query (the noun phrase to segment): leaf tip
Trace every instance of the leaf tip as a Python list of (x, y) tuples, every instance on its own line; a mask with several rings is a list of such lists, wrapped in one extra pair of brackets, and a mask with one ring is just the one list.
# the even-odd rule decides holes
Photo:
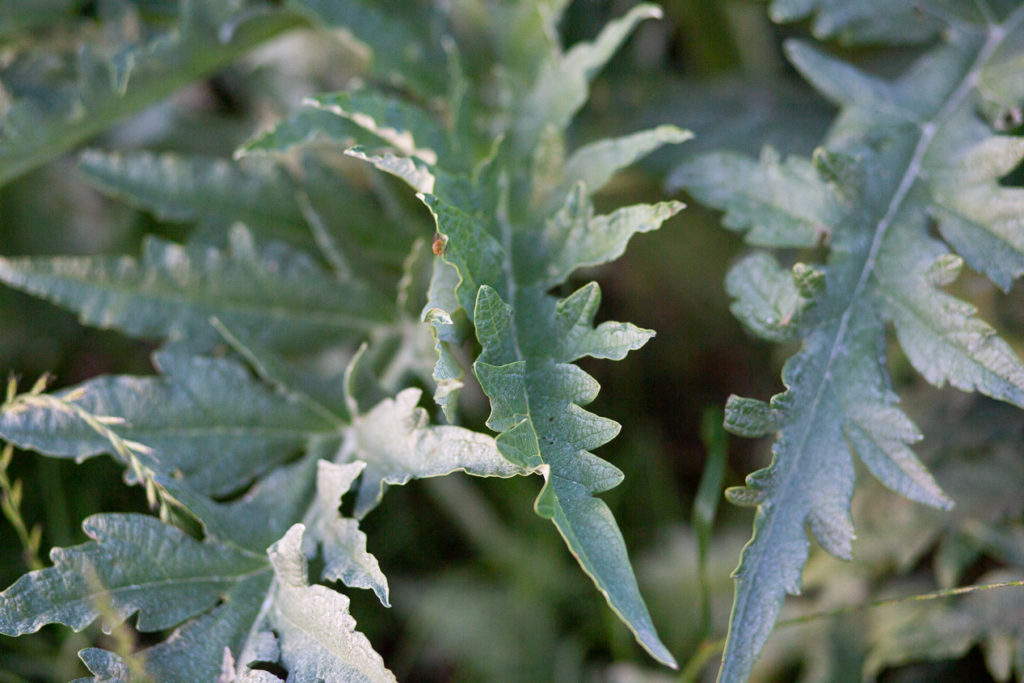
[(735, 486), (726, 489), (724, 495), (729, 502), (740, 507), (756, 507), (762, 502), (763, 496), (763, 492), (746, 486)]
[(661, 144), (679, 144), (693, 139), (695, 135), (691, 130), (682, 128), (672, 124), (663, 124), (656, 127), (654, 132)]

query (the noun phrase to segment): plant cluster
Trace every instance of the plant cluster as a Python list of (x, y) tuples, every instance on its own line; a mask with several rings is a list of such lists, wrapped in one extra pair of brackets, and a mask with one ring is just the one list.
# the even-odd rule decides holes
[[(469, 670), (484, 678), (517, 667), (523, 676), (550, 677), (558, 662), (528, 667), (524, 650), (485, 652), (487, 619), (507, 619), (541, 641), (556, 640), (563, 560), (493, 519), (478, 494), (450, 474), (539, 482), (532, 512), (550, 522), (614, 615), (650, 657), (693, 681), (713, 655), (715, 553), (730, 541), (714, 527), (727, 469), (722, 415), (705, 420), (707, 459), (693, 505), (700, 619), (647, 607), (606, 493), (624, 481), (623, 470), (591, 452), (618, 436), (620, 424), (587, 409), (600, 393), (592, 359), (622, 361), (656, 333), (628, 322), (596, 322), (602, 297), (593, 269), (620, 258), (634, 235), (654, 231), (684, 207), (678, 200), (613, 202), (612, 181), (639, 161), (665, 178), (663, 187), (723, 212), (722, 222), (748, 245), (724, 278), (734, 315), (753, 336), (785, 345), (784, 391), (767, 401), (731, 396), (724, 408), (724, 429), (744, 437), (774, 436), (771, 463), (724, 492), (733, 504), (756, 507), (753, 536), (741, 552), (719, 681), (739, 681), (797, 660), (810, 680), (840, 680), (981, 648), (990, 674), (1001, 680), (1024, 674), (1024, 628), (1020, 624), (1024, 471), (1020, 457), (1024, 372), (1018, 351), (977, 313), (988, 281), (1007, 293), (1024, 271), (1024, 195), (1014, 174), (1024, 155), (1024, 6), (1013, 0), (963, 2), (774, 0), (767, 11), (775, 23), (804, 21), (817, 39), (898, 55), (897, 74), (878, 75), (803, 40), (785, 41), (786, 59), (838, 112), (811, 153), (782, 137), (754, 158), (720, 135), (732, 125), (750, 129), (735, 93), (691, 84), (710, 117), (677, 102), (677, 121), (693, 115), (699, 138), (663, 119), (622, 136), (590, 135), (609, 126), (586, 107), (598, 74), (637, 28), (663, 15), (658, 5), (639, 4), (566, 47), (568, 0), (287, 0), (16, 1), (0, 12), (0, 182), (12, 183), (144, 108), (124, 134), (78, 154), (74, 172), (119, 207), (96, 212), (134, 217), (149, 228), (137, 255), (0, 256), (0, 282), (74, 312), (81, 323), (141, 341), (152, 354), (154, 373), (105, 373), (50, 392), (45, 377), (24, 392), (12, 381), (0, 409), (0, 502), (30, 570), (0, 594), (0, 633), (19, 637), (55, 623), (80, 631), (97, 622), (113, 636), (79, 654), (96, 681), (395, 681), (393, 666), (350, 614), (359, 588), (390, 608), (393, 591), (372, 548), (390, 539), (365, 532), (388, 488), (434, 477), (433, 494), (462, 524), (501, 571), (529, 585), (521, 613), (500, 616), (505, 589), (458, 579), (393, 596), (425, 632), (464, 629)], [(15, 448), (80, 463), (107, 453), (144, 492), (148, 512), (99, 512), (81, 522), (87, 541), (50, 550), (51, 567), (38, 561), (42, 531), (25, 521), (23, 483), (9, 474)], [(230, 66), (255, 46), (270, 51), (295, 36), (330, 55), (310, 91), (260, 71), (261, 88), (279, 97), (260, 124), (220, 122), (221, 150), (196, 149), (187, 141), (190, 125), (152, 107), (182, 86)], [(820, 612), (893, 592), (892, 575), (907, 572), (930, 555), (943, 589), (965, 582), (1018, 586), (853, 614), (860, 637), (838, 627), (769, 642), (786, 597), (811, 588), (797, 608)], [(824, 123), (829, 110), (806, 89), (763, 80), (782, 112), (794, 105)], [(928, 383), (991, 397), (966, 403), (914, 385), (914, 371)], [(703, 646), (676, 635), (679, 621), (699, 621)], [(601, 674), (658, 680), (659, 671)], [(972, 286), (953, 289), (966, 263)], [(154, 141), (152, 127), (182, 137)], [(630, 77), (611, 75), (621, 96)]]

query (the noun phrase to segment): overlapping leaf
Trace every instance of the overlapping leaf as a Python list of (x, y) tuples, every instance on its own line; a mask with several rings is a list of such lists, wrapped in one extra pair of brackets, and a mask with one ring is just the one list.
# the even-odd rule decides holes
[[(510, 476), (527, 472), (502, 458), (492, 438), (457, 427), (427, 425), (424, 411), (414, 407), (420, 392), (411, 389), (352, 419), (339, 415), (330, 421), (298, 399), (299, 390), (273, 395), (255, 385), (234, 362), (178, 358), (164, 354), (159, 360), (167, 375), (162, 378), (99, 378), (70, 394), (83, 410), (126, 408), (134, 419), (145, 421), (154, 400), (166, 400), (181, 416), (174, 429), (163, 435), (151, 422), (121, 425), (100, 417), (135, 438), (142, 438), (231, 469), (244, 470), (246, 450), (262, 448), (255, 440), (266, 426), (291, 424), (293, 448), (308, 442), (309, 453), (294, 464), (274, 470), (237, 501), (219, 505), (200, 493), (191, 482), (207, 483), (199, 474), (183, 477), (158, 451), (145, 460), (157, 486), (202, 522), (206, 538), (201, 542), (153, 518), (139, 515), (98, 515), (85, 522), (92, 543), (52, 553), (56, 566), (29, 574), (0, 595), (0, 631), (13, 635), (36, 631), (42, 624), (59, 622), (80, 630), (100, 616), (114, 625), (137, 611), (140, 631), (177, 628), (168, 640), (126, 659), (94, 649), (82, 654), (93, 671), (143, 672), (159, 680), (210, 680), (220, 673), (226, 648), (240, 675), (251, 663), (279, 661), (297, 676), (343, 675), (350, 667), (373, 672), (369, 680), (387, 680), (382, 663), (347, 615), (347, 598), (325, 588), (306, 584), (305, 558), (293, 547), (302, 531), (284, 532), (294, 524), (309, 524), (310, 541), (319, 545), (325, 558), (322, 579), (373, 590), (387, 604), (387, 582), (355, 521), (339, 515), (340, 498), (366, 468), (358, 499), (364, 511), (379, 501), (384, 485), (461, 470), (479, 476)], [(3, 436), (46, 453), (85, 455), (110, 448), (88, 433), (89, 426), (46, 403), (23, 403), (9, 400), (0, 427)], [(267, 432), (267, 453), (285, 448)], [(201, 403), (219, 397), (225, 402), (213, 412)], [(202, 383), (222, 384), (216, 394)], [(279, 641), (268, 649), (271, 629)], [(272, 545), (269, 562), (263, 551)]]
[(874, 43), (911, 44), (931, 41), (939, 36), (946, 22), (957, 16), (967, 21), (978, 21), (984, 19), (982, 7), (977, 3), (942, 0), (932, 2), (926, 7), (912, 0), (864, 0), (857, 2), (846, 2), (842, 0), (773, 0), (769, 11), (773, 20), (782, 23), (813, 17), (812, 28), (816, 37), (823, 39), (836, 38), (850, 44)]
[(159, 154), (147, 152), (111, 153), (88, 150), (81, 155), (79, 166), (88, 181), (109, 195), (149, 211), (164, 220), (194, 222), (203, 228), (193, 241), (206, 241), (216, 246), (223, 246), (225, 228), (239, 221), (258, 237), (281, 240), (310, 252), (318, 251), (341, 279), (362, 278), (380, 288), (392, 288), (395, 273), (407, 255), (414, 226), (392, 220), (363, 189), (357, 187), (359, 179), (340, 173), (330, 163), (330, 155), (308, 149), (299, 159), (283, 165), (259, 156), (236, 161), (202, 156), (183, 156), (168, 152)]
[(424, 410), (416, 407), (420, 396), (419, 389), (406, 389), (393, 399), (386, 399), (354, 421), (354, 456), (368, 465), (360, 481), (355, 510), (356, 517), (362, 517), (379, 502), (387, 485), (401, 485), (412, 479), (446, 475), (460, 470), (478, 476), (508, 477), (526, 473), (534, 463), (507, 462), (499, 453), (492, 438), (460, 427), (438, 426), (426, 429), (428, 417)]
[(184, 246), (148, 237), (141, 262), (128, 257), (0, 258), (0, 280), (77, 311), (84, 322), (142, 338), (177, 341), (199, 351), (207, 351), (222, 340), (209, 321), (214, 316), (238, 334), (287, 355), (310, 354), (327, 347), (358, 339), (394, 319), (394, 307), (385, 297), (356, 280), (341, 281), (319, 268), (307, 254), (276, 243), (258, 244), (243, 226), (234, 226), (226, 251), (202, 245)]
[[(311, 103), (376, 132), (387, 125), (391, 151), (372, 155), (357, 150), (354, 154), (403, 179), (419, 192), (434, 216), (446, 266), (436, 269), (428, 318), (437, 326), (441, 358), (436, 375), (449, 384), (442, 395), (448, 397), (458, 376), (444, 347), (455, 314), (470, 318), (483, 350), (472, 367), (493, 408), (487, 425), (498, 432), (498, 450), (519, 468), (539, 468), (548, 479), (536, 505), (538, 513), (553, 520), (586, 571), (645, 648), (664, 663), (675, 662), (658, 639), (633, 577), (623, 540), (605, 504), (594, 495), (621, 482), (621, 472), (588, 452), (616, 436), (619, 425), (581, 409), (597, 395), (597, 383), (572, 363), (584, 356), (619, 359), (645, 343), (654, 333), (625, 323), (592, 324), (601, 297), (595, 283), (560, 301), (546, 293), (580, 267), (604, 263), (620, 255), (632, 234), (654, 229), (682, 207), (677, 203), (626, 207), (607, 215), (595, 215), (589, 196), (617, 170), (664, 142), (679, 142), (687, 136), (671, 126), (582, 148), (563, 169), (557, 164), (560, 131), (586, 99), (589, 80), (639, 20), (657, 14), (656, 8), (641, 6), (607, 28), (593, 43), (582, 43), (563, 55), (556, 52), (542, 65), (535, 84), (510, 125), (511, 142), (494, 150), (468, 177), (462, 174), (463, 160), (432, 159), (434, 150), (445, 148), (444, 136), (407, 106), (375, 107), (380, 114), (362, 118), (349, 97), (318, 97)], [(539, 175), (520, 184), (522, 162), (534, 158), (537, 144), (554, 151), (551, 178)]]
[[(129, 680), (193, 681), (212, 680), (221, 674), (226, 652), (239, 657), (239, 666), (252, 663), (247, 654), (269, 664), (281, 660), (295, 676), (338, 675), (352, 667), (365, 667), (369, 661), (383, 673), (383, 663), (362, 635), (352, 631), (355, 623), (347, 614), (347, 598), (324, 587), (306, 585), (305, 559), (295, 546), (283, 556), (280, 547), (301, 537), (301, 531), (287, 534), (265, 554), (257, 544), (269, 534), (281, 534), (282, 511), (300, 512), (308, 506), (309, 459), (266, 481), (244, 499), (228, 506), (214, 504), (173, 481), (166, 482), (202, 520), (208, 519), (206, 539), (201, 542), (158, 520), (140, 515), (97, 515), (86, 521), (84, 528), (93, 541), (70, 549), (52, 551), (56, 566), (28, 574), (0, 595), (0, 630), (11, 635), (34, 631), (44, 623), (59, 622), (79, 630), (100, 616), (111, 626), (138, 611), (137, 628), (142, 632), (177, 627), (167, 640), (124, 659), (96, 649), (83, 652), (83, 659), (95, 674), (119, 670)], [(309, 624), (302, 635), (330, 642), (358, 642), (360, 649), (335, 652), (333, 659), (316, 664), (294, 654), (295, 615), (320, 603), (334, 605), (334, 617), (321, 623)], [(275, 513), (260, 522), (267, 528), (240, 534), (237, 524), (222, 523), (259, 510)], [(261, 629), (276, 629), (284, 641), (276, 657), (268, 658)], [(376, 562), (361, 549), (350, 548), (350, 561), (372, 569)], [(371, 581), (370, 574), (348, 573), (353, 585)], [(370, 680), (381, 680), (387, 676), (381, 673)], [(321, 495), (329, 493), (320, 481)]]
[[(159, 21), (149, 25), (140, 18), (137, 3), (121, 3), (116, 8), (125, 15), (94, 36), (88, 20), (79, 22), (77, 44), (59, 56), (64, 69), (55, 69), (53, 63), (55, 42), (43, 42), (48, 49), (37, 54), (31, 42), (16, 51), (0, 73), (5, 96), (13, 99), (0, 116), (0, 184), (19, 176), (105, 129), (118, 119), (132, 113), (238, 57), (243, 52), (297, 23), (296, 16), (280, 11), (254, 13), (249, 3), (226, 2), (222, 0), (181, 1), (173, 23), (162, 28)], [(32, 5), (38, 16), (27, 15), (22, 8), (12, 9), (11, 15), (21, 17), (34, 24), (68, 4), (49, 1), (16, 4)], [(6, 25), (0, 25), (0, 32), (12, 30)], [(120, 39), (108, 45), (112, 35)], [(65, 70), (58, 80), (53, 76)]]
[[(156, 569), (140, 565), (128, 582), (143, 589), (118, 603), (118, 618), (140, 611), (139, 626), (178, 627), (171, 639), (125, 660), (94, 649), (82, 655), (97, 676), (134, 675), (137, 668), (169, 680), (262, 677), (250, 665), (278, 662), (300, 680), (338, 676), (386, 680), (391, 676), (348, 617), (346, 598), (307, 582), (302, 534), (321, 547), (325, 578), (372, 589), (386, 602), (387, 584), (355, 523), (338, 514), (337, 500), (358, 475), (357, 517), (376, 505), (386, 485), (462, 470), (487, 477), (542, 472), (547, 480), (535, 508), (555, 523), (585, 570), (644, 647), (664, 663), (675, 664), (654, 630), (630, 567), (624, 541), (599, 494), (622, 480), (619, 470), (588, 452), (615, 437), (619, 425), (582, 409), (597, 395), (596, 381), (572, 363), (584, 356), (619, 359), (654, 335), (627, 323), (593, 323), (601, 294), (594, 283), (561, 300), (546, 293), (577, 269), (616, 259), (634, 233), (656, 229), (681, 204), (637, 205), (598, 216), (589, 197), (619, 169), (662, 143), (685, 140), (686, 134), (669, 126), (583, 147), (565, 163), (565, 127), (587, 97), (589, 80), (640, 20), (659, 14), (654, 6), (640, 5), (597, 37), (562, 53), (553, 37), (564, 2), (501, 9), (513, 33), (494, 44), (512, 72), (503, 87), (529, 88), (525, 101), (500, 95), (508, 111), (468, 111), (482, 98), (462, 76), (457, 48), (440, 38), (447, 16), (423, 5), (295, 0), (287, 5), (330, 26), (347, 28), (367, 47), (372, 73), (419, 95), (422, 107), (369, 91), (316, 98), (313, 109), (247, 146), (250, 152), (293, 147), (319, 134), (368, 147), (352, 153), (406, 180), (420, 193), (437, 221), (439, 258), (430, 290), (427, 318), (437, 333), (439, 401), (451, 417), (461, 372), (454, 350), (474, 328), (483, 350), (473, 367), (493, 406), (489, 422), (498, 439), (456, 427), (430, 427), (413, 388), (378, 402), (379, 383), (392, 388), (409, 362), (353, 365), (346, 378), (347, 403), (288, 364), (289, 359), (325, 361), (370, 339), (356, 359), (370, 359), (407, 332), (417, 254), (409, 258), (397, 306), (364, 281), (362, 269), (333, 230), (335, 218), (347, 218), (345, 202), (329, 202), (330, 184), (299, 184), (279, 166), (146, 155), (83, 157), (83, 168), (103, 189), (167, 218), (200, 222), (200, 236), (185, 247), (150, 238), (142, 261), (110, 258), (7, 259), (0, 262), (0, 279), (78, 311), (84, 322), (174, 344), (174, 353), (206, 353), (225, 343), (246, 357), (276, 392), (263, 388), (232, 361), (162, 355), (163, 378), (108, 378), (86, 385), (81, 408), (126, 418), (125, 437), (146, 444), (147, 480), (201, 521), (207, 536), (200, 542), (145, 518), (135, 518), (74, 552), (102, 558), (103, 596), (121, 586), (114, 558), (181, 535), (182, 554), (170, 564), (187, 577), (191, 565), (210, 589), (194, 599), (186, 592), (175, 614), (156, 617), (146, 588)], [(72, 420), (29, 410), (7, 426), (22, 444), (61, 455), (88, 456), (107, 447)], [(309, 230), (333, 275), (295, 247), (263, 242), (238, 225), (225, 240), (209, 239), (210, 228), (237, 219), (249, 223), (256, 234)], [(254, 565), (244, 581), (193, 559), (223, 546), (237, 549)], [(32, 573), (1, 597), (21, 591), (53, 604), (57, 622), (73, 619), (57, 613), (81, 595), (59, 595)], [(257, 482), (243, 499), (227, 505), (215, 503), (203, 494), (233, 492), (301, 449), (305, 457)], [(174, 436), (149, 419), (153, 401), (166, 401), (175, 411)], [(195, 667), (171, 673), (184, 648), (198, 642)], [(446, 121), (457, 127), (436, 124), (434, 95), (448, 94)], [(43, 569), (51, 577), (85, 575), (80, 565)], [(100, 612), (81, 607), (74, 625), (84, 625)], [(274, 432), (258, 443), (250, 440), (269, 424)], [(246, 448), (258, 455), (243, 465), (239, 454)], [(22, 617), (11, 617), (11, 629), (25, 629)], [(210, 448), (227, 455), (203, 462)], [(270, 520), (254, 529), (253, 516)]]
[(348, 597), (322, 586), (308, 584), (306, 559), (301, 550), (303, 527), (298, 524), (268, 551), (277, 578), (276, 593), (266, 624), (276, 633), (281, 662), (290, 672), (289, 678), (296, 680), (312, 680), (395, 681), (394, 677), (364, 635), (355, 630), (355, 621), (348, 613)]
[[(305, 449), (312, 440), (337, 438), (345, 424), (342, 418), (323, 413), (296, 399), (272, 393), (258, 383), (237, 362), (161, 353), (154, 360), (164, 374), (160, 377), (102, 376), (60, 393), (59, 397), (76, 396), (75, 404), (92, 415), (117, 417), (125, 422), (116, 428), (122, 438), (148, 446), (147, 464), (157, 472), (181, 478), (201, 492), (219, 496), (240, 489), (271, 468)], [(59, 402), (40, 403), (24, 400), (0, 408), (0, 436), (20, 447), (78, 460), (110, 451), (110, 443), (76, 413), (64, 410)]]
[[(908, 360), (929, 382), (971, 389), (1024, 407), (1024, 367), (1006, 343), (964, 303), (939, 290), (957, 276), (961, 261), (927, 233), (930, 220), (970, 264), (1004, 287), (1023, 270), (1018, 216), (1024, 209), (1022, 190), (998, 186), (998, 178), (1018, 163), (1024, 151), (1019, 140), (999, 136), (977, 115), (982, 102), (1019, 101), (1024, 94), (1003, 66), (1016, 60), (1024, 12), (1016, 8), (992, 26), (950, 25), (946, 42), (929, 53), (895, 83), (876, 79), (799, 43), (789, 45), (789, 57), (813, 84), (843, 108), (813, 165), (796, 159), (780, 164), (771, 154), (758, 164), (725, 153), (701, 158), (678, 174), (699, 198), (725, 210), (727, 226), (746, 231), (752, 242), (777, 246), (813, 245), (821, 233), (832, 251), (823, 271), (798, 264), (790, 287), (762, 259), (742, 261), (730, 277), (739, 312), (750, 328), (773, 339), (802, 337), (804, 348), (786, 364), (782, 376), (788, 390), (757, 410), (749, 400), (731, 399), (726, 423), (749, 436), (778, 430), (771, 467), (748, 476), (746, 488), (731, 492), (736, 502), (758, 506), (753, 535), (736, 573), (737, 591), (721, 680), (744, 681), (770, 631), (786, 592), (797, 593), (808, 548), (807, 527), (828, 552), (848, 558), (853, 531), (849, 510), (854, 481), (850, 447), (885, 485), (912, 499), (943, 508), (951, 504), (909, 448), (921, 434), (897, 406), (884, 358), (886, 324), (891, 321)], [(798, 291), (810, 300), (794, 308)]]
[[(176, 529), (147, 516), (107, 514), (90, 517), (83, 527), (92, 540), (81, 546), (51, 551), (55, 566), (26, 575), (0, 595), (0, 630), (11, 635), (33, 632), (45, 623), (60, 622), (79, 631), (101, 615), (113, 625), (138, 611), (138, 629), (145, 631), (171, 628), (191, 618), (204, 615), (182, 627), (153, 653), (153, 675), (170, 663), (172, 676), (161, 680), (210, 680), (218, 671), (223, 647), (237, 648), (243, 641), (272, 579), (265, 560), (257, 554), (214, 541), (198, 542)], [(189, 648), (187, 658), (181, 658), (183, 645)]]

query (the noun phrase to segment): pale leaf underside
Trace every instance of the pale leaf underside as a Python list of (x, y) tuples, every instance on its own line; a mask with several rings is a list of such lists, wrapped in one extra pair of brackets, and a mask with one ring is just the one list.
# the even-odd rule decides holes
[[(369, 680), (382, 680), (382, 664), (346, 614), (347, 598), (324, 587), (308, 585), (294, 576), (299, 558), (289, 551), (268, 556), (263, 552), (299, 520), (307, 520), (309, 540), (320, 545), (324, 559), (323, 580), (340, 580), (352, 588), (370, 588), (387, 605), (388, 585), (355, 520), (342, 517), (338, 511), (341, 497), (364, 472), (365, 508), (378, 502), (383, 483), (402, 484), (416, 478), (463, 471), (479, 476), (509, 476), (526, 473), (500, 456), (493, 438), (460, 428), (428, 425), (423, 410), (415, 407), (420, 392), (410, 389), (347, 422), (341, 415), (331, 422), (318, 415), (321, 426), (332, 425), (324, 433), (308, 432), (309, 454), (290, 466), (274, 470), (237, 501), (217, 504), (167, 469), (158, 455), (145, 463), (155, 470), (155, 482), (202, 523), (207, 537), (201, 542), (154, 518), (138, 515), (98, 515), (84, 525), (92, 543), (53, 552), (54, 567), (30, 573), (0, 595), (0, 631), (10, 634), (33, 632), (45, 623), (60, 622), (79, 630), (100, 616), (113, 625), (138, 611), (137, 628), (146, 631), (177, 627), (171, 639), (133, 655), (130, 662), (95, 649), (84, 656), (95, 673), (126, 667), (169, 681), (208, 680), (219, 668), (225, 647), (242, 670), (255, 660), (263, 628), (278, 633), (280, 661), (297, 675), (321, 675), (369, 666)], [(189, 363), (210, 363), (206, 358), (179, 359), (177, 368), (165, 357), (162, 362), (171, 369), (166, 379), (104, 378), (85, 384), (71, 396), (83, 405), (99, 407), (131, 406), (141, 391), (198, 392), (189, 382), (226, 380), (224, 374), (240, 371), (232, 362), (201, 375), (180, 372)], [(73, 420), (63, 420), (55, 402), (19, 403), (17, 399), (6, 406), (19, 406), (10, 417), (5, 409), (0, 434), (41, 451), (57, 451), (85, 429)], [(292, 390), (289, 400), (244, 383), (235, 378), (233, 403), (266, 420), (299, 408)], [(206, 418), (215, 432), (245, 434), (233, 420), (246, 419), (237, 407), (227, 406)], [(338, 448), (344, 438), (352, 442), (352, 448)], [(177, 659), (188, 653), (187, 667)], [(321, 453), (342, 463), (317, 458)], [(275, 605), (269, 612), (259, 605)]]

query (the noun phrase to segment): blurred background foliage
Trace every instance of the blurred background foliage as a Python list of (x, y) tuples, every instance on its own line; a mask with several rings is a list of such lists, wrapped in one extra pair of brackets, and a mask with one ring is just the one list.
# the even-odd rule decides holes
[[(585, 363), (604, 388), (592, 409), (625, 425), (615, 444), (598, 453), (626, 472), (625, 482), (604, 496), (620, 523), (655, 622), (670, 649), (699, 681), (713, 677), (718, 653), (701, 642), (723, 637), (733, 592), (729, 575), (750, 530), (751, 512), (723, 505), (714, 524), (701, 583), (694, 503), (709, 450), (701, 437), (701, 416), (722, 406), (730, 393), (766, 398), (780, 390), (779, 369), (790, 350), (772, 348), (746, 334), (730, 314), (722, 281), (728, 266), (742, 251), (739, 239), (719, 227), (714, 213), (693, 205), (658, 232), (636, 238), (623, 258), (593, 274), (604, 290), (603, 318), (628, 320), (659, 331), (653, 342), (621, 363)], [(581, 574), (556, 534), (530, 510), (538, 485), (531, 479), (491, 481), (451, 477), (393, 489), (384, 505), (363, 522), (370, 546), (392, 583), (394, 609), (384, 611), (371, 595), (349, 590), (356, 620), (401, 681), (668, 681), (680, 677), (655, 668)], [(600, 77), (573, 134), (581, 141), (671, 122), (695, 131), (696, 140), (664, 149), (615, 179), (599, 198), (609, 206), (662, 199), (672, 188), (672, 170), (687, 154), (724, 147), (756, 154), (766, 143), (785, 153), (811, 154), (834, 111), (789, 68), (780, 52), (782, 39), (810, 34), (809, 24), (773, 25), (763, 3), (741, 0), (666, 0), (664, 21), (645, 23)], [(843, 564), (819, 552), (807, 567), (805, 596), (788, 602), (783, 617), (975, 582), (1019, 577), (1024, 568), (1024, 415), (979, 397), (930, 389), (897, 359), (893, 378), (926, 439), (919, 451), (958, 504), (952, 515), (935, 512), (890, 494), (866, 476), (855, 500), (856, 561)], [(1015, 623), (1000, 620), (1021, 593), (996, 591), (964, 598), (860, 611), (795, 627), (779, 626), (754, 673), (757, 680), (859, 681), (863, 671), (886, 681), (980, 681), (1024, 674), (1024, 648), (1013, 649)], [(343, 36), (299, 25), (220, 57), (188, 82), (154, 90), (148, 100), (111, 115), (102, 130), (76, 132), (82, 143), (107, 150), (152, 149), (225, 157), (254, 133), (295, 110), (305, 95), (342, 88), (362, 71), (359, 54)], [(102, 195), (82, 178), (74, 153), (58, 155), (0, 187), (0, 251), (3, 255), (136, 253), (145, 233), (183, 240), (196, 225), (165, 221)], [(71, 314), (7, 289), (0, 289), (0, 370), (29, 384), (46, 371), (63, 387), (102, 373), (152, 373), (148, 345), (79, 325)], [(155, 27), (172, 15), (172, 0), (147, 0), (121, 16), (117, 0), (18, 0), (0, 9), (0, 82), (6, 87), (59, 76), (60, 63), (40, 64), (29, 53), (80, 54), (79, 41), (102, 41), (103, 31), (138, 31), (122, 17), (134, 16)], [(17, 452), (6, 470), (8, 481), (21, 481), (23, 520), (42, 529), (42, 559), (49, 547), (81, 543), (80, 520), (94, 511), (146, 510), (142, 491), (122, 485), (120, 466), (101, 457), (79, 464)], [(129, 632), (76, 634), (50, 626), (34, 637), (0, 638), (0, 681), (58, 681), (85, 674), (75, 653), (90, 642), (139, 636)], [(1024, 287), (1003, 295), (969, 274), (956, 284), (1021, 351), (1024, 335)], [(632, 4), (621, 0), (576, 0), (561, 25), (566, 45), (591, 36)], [(769, 459), (763, 442), (729, 440), (724, 476), (711, 498)], [(830, 46), (863, 67), (885, 74), (897, 73), (916, 53), (908, 48)], [(0, 584), (8, 586), (31, 566), (14, 527), (0, 522)], [(487, 409), (468, 389), (463, 398), (467, 422), (481, 425)], [(426, 211), (412, 207), (413, 231), (429, 238), (432, 228)], [(725, 438), (711, 428), (707, 443)]]

